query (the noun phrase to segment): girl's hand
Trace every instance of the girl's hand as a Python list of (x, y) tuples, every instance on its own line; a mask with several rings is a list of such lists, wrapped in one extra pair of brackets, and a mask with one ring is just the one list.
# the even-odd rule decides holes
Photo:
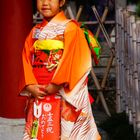
[(28, 85), (27, 87), (26, 85), (26, 90), (31, 93), (32, 96), (39, 99), (43, 99), (44, 97), (45, 95), (46, 97), (45, 86), (43, 85)]
[(46, 94), (53, 94), (58, 92), (62, 87), (62, 85), (60, 85), (50, 84), (46, 86), (45, 89)]

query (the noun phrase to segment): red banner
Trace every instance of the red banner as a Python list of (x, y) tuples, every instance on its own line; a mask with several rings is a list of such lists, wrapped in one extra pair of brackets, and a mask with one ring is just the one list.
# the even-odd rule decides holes
[[(61, 107), (61, 100), (60, 96), (53, 95), (49, 95), (51, 96), (47, 96), (45, 99), (39, 100), (37, 100), (31, 99), (29, 104), (28, 107), (28, 112), (26, 124), (26, 128), (25, 129), (29, 136), (30, 137), (33, 139), (42, 140), (47, 140), (45, 139), (52, 140), (59, 140), (60, 138), (60, 120), (61, 116), (60, 111)], [(27, 137), (26, 135), (23, 136)], [(30, 133), (31, 131), (31, 135)]]

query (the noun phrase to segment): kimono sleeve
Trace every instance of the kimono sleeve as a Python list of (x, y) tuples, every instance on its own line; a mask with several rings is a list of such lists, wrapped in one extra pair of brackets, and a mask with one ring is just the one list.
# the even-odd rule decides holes
[(32, 56), (31, 49), (33, 42), (32, 35), (32, 31), (27, 38), (26, 38), (23, 50), (22, 51), (22, 64), (23, 70), (21, 74), (21, 77), (19, 85), (19, 93), (23, 90), (26, 85), (35, 84), (37, 84), (37, 81), (33, 73), (32, 64), (31, 66), (32, 60)]
[(74, 87), (78, 82), (84, 75), (87, 72), (91, 69), (91, 54), (89, 49), (88, 44), (86, 40), (83, 32), (78, 25), (73, 22), (70, 22), (67, 26), (64, 36), (64, 50), (62, 58), (55, 73), (53, 78), (51, 82), (60, 85), (58, 84), (62, 84), (66, 83), (68, 85), (68, 89), (71, 90), (74, 88)]

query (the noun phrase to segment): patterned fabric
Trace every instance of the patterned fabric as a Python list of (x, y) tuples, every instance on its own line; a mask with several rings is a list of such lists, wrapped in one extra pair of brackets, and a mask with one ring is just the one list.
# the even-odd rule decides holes
[(71, 20), (67, 20), (64, 22), (50, 22), (47, 24), (48, 25), (44, 27), (39, 35), (39, 39), (41, 40), (46, 39), (52, 39), (56, 37), (58, 35), (63, 35), (64, 34), (64, 30), (65, 30), (67, 23)]
[[(83, 77), (78, 83), (74, 89), (69, 93), (66, 93), (64, 88), (59, 91), (59, 92), (62, 97), (61, 106), (61, 136), (56, 138), (53, 138), (53, 140), (80, 140), (101, 140), (101, 139), (97, 130), (97, 129), (92, 113), (91, 106), (89, 100), (88, 94), (87, 85), (85, 81), (86, 77), (87, 77), (88, 73), (83, 76)], [(26, 129), (23, 140), (31, 140), (31, 138), (30, 138), (33, 120), (33, 109), (32, 104), (34, 103), (31, 103), (28, 112), (28, 118), (26, 125)], [(58, 112), (60, 111), (60, 109), (55, 107), (55, 112)], [(38, 140), (46, 140), (44, 139), (39, 139), (42, 137), (38, 137)], [(59, 131), (58, 125), (57, 128)], [(59, 113), (57, 113), (58, 116)], [(57, 105), (58, 107), (58, 102)], [(40, 119), (42, 118), (41, 116)]]
[(60, 92), (64, 100), (62, 112), (61, 127), (61, 140), (101, 140), (101, 139), (98, 133), (97, 129), (92, 113), (91, 106), (89, 100), (88, 94), (87, 85), (85, 82), (85, 81), (88, 74), (87, 72), (83, 77), (77, 84), (73, 90), (69, 93), (66, 93), (64, 89), (61, 89)]
[[(54, 140), (101, 140), (100, 136), (97, 129), (92, 113), (91, 107), (89, 99), (86, 79), (89, 73), (91, 65), (91, 58), (89, 49), (83, 33), (77, 26), (75, 23), (72, 23), (64, 17), (63, 13), (60, 12), (53, 20), (48, 23), (37, 25), (32, 31), (27, 39), (23, 53), (23, 61), (25, 73), (25, 80), (22, 86), (29, 84), (46, 84), (51, 83), (58, 84), (63, 84), (64, 86), (59, 92), (59, 96), (61, 96), (60, 104), (60, 108), (55, 108), (52, 110), (56, 112), (59, 117), (55, 117), (61, 121), (61, 123), (57, 120), (58, 124), (54, 124), (54, 128), (58, 128), (56, 129), (61, 132), (59, 135), (52, 134), (51, 136), (46, 138), (41, 138), (38, 133), (43, 131), (47, 134), (47, 129), (41, 130), (41, 127), (36, 132), (34, 127), (36, 124), (35, 120), (34, 100), (29, 102), (26, 126), (23, 140), (31, 140), (32, 135), (37, 133), (38, 131), (36, 140), (47, 140), (45, 139)], [(64, 49), (52, 50), (35, 50), (33, 45), (36, 40), (46, 40), (50, 39), (63, 41), (64, 45)], [(39, 115), (37, 120), (41, 119), (43, 115)], [(42, 124), (38, 121), (39, 126)], [(50, 103), (48, 100), (46, 103)], [(52, 105), (55, 102), (51, 102)], [(60, 112), (61, 114), (57, 113)]]
[[(62, 56), (63, 51), (64, 47), (63, 41), (64, 35), (63, 36), (67, 23), (71, 20), (66, 20), (66, 21), (58, 23), (52, 22), (50, 22), (46, 25), (48, 26), (43, 27), (40, 33), (36, 32), (38, 35), (38, 40), (36, 40), (33, 46), (34, 46), (34, 59), (33, 66), (35, 67), (37, 65), (46, 65), (47, 70), (50, 71), (51, 71), (56, 68)], [(35, 33), (34, 36), (36, 36)]]

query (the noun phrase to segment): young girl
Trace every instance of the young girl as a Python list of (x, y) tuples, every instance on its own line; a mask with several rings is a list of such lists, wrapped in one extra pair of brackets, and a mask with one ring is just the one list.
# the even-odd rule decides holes
[(29, 140), (33, 139), (40, 140), (99, 140), (101, 139), (97, 130), (95, 122), (93, 117), (88, 95), (88, 92), (86, 79), (90, 71), (91, 67), (91, 56), (89, 48), (83, 32), (75, 21), (70, 20), (65, 17), (64, 13), (61, 9), (65, 2), (65, 0), (37, 0), (37, 8), (40, 13), (45, 17), (42, 23), (38, 24), (32, 29), (25, 42), (25, 46), (23, 50), (23, 68), (24, 72), (20, 88), (22, 92), (20, 93), (23, 95), (27, 94), (29, 98), (28, 109), (27, 115), (26, 122), (25, 132), (23, 140)]

